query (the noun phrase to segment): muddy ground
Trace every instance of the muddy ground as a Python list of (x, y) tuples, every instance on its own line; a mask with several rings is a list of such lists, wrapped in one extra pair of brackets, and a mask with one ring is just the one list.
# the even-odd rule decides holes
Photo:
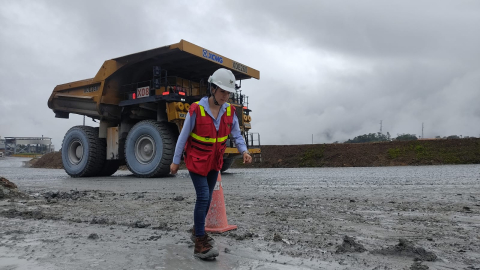
[(1, 174), (16, 184), (19, 191), (29, 196), (5, 198), (0, 202), (0, 269), (367, 269), (371, 270), (402, 269), (454, 269), (469, 270), (480, 269), (480, 168), (477, 164), (476, 165), (438, 166), (367, 168), (235, 169), (222, 175), (229, 223), (237, 225), (237, 230), (214, 236), (219, 245), (220, 256), (215, 262), (203, 262), (192, 258), (193, 248), (187, 233), (192, 224), (192, 212), (195, 201), (193, 188), (186, 171), (180, 171), (176, 177), (153, 179), (140, 179), (132, 177), (128, 172), (119, 172), (113, 177), (71, 179), (61, 170), (33, 169), (4, 170)]

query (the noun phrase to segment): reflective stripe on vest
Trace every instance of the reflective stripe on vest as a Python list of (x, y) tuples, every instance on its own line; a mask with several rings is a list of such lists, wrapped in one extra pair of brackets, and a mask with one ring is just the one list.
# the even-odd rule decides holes
[(217, 142), (222, 142), (228, 139), (228, 134), (227, 136), (219, 138), (217, 138)]
[(210, 143), (223, 142), (228, 139), (228, 135), (224, 137), (218, 138), (207, 138), (199, 136), (196, 134), (192, 132), (191, 134), (190, 132), (190, 136), (195, 139), (200, 141)]
[[(205, 117), (206, 116), (204, 108), (202, 105), (199, 105), (199, 101), (198, 101), (194, 103), (198, 104), (201, 112), (201, 116)], [(231, 108), (229, 103), (226, 103), (228, 106), (226, 110), (227, 114), (227, 116), (231, 116)]]
[(207, 138), (199, 136), (196, 134), (192, 132), (191, 134), (190, 132), (190, 136), (197, 140), (204, 142), (210, 143), (214, 143), (216, 142), (216, 138)]
[[(197, 140), (204, 142), (210, 143), (223, 142), (227, 140), (228, 139), (228, 135), (220, 138), (207, 138), (199, 136), (196, 134), (192, 132), (191, 131), (190, 136)], [(202, 105), (199, 105), (199, 101), (196, 101), (198, 102), (194, 102), (199, 106), (201, 112), (201, 116), (204, 117), (206, 116), (205, 113), (204, 109)], [(231, 108), (229, 103), (227, 103), (228, 105), (226, 112), (227, 110), (227, 116), (231, 116)]]
[[(206, 116), (205, 111), (203, 106), (199, 105), (200, 110), (201, 112), (201, 116), (204, 116), (202, 117)], [(199, 101), (196, 101), (198, 102), (194, 102), (197, 104), (199, 104)]]

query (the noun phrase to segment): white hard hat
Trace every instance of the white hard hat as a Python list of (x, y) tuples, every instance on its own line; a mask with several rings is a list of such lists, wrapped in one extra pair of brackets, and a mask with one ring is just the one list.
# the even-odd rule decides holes
[(233, 93), (235, 92), (235, 84), (236, 80), (234, 74), (229, 70), (224, 68), (220, 68), (217, 70), (209, 77), (208, 82), (216, 85), (226, 91)]

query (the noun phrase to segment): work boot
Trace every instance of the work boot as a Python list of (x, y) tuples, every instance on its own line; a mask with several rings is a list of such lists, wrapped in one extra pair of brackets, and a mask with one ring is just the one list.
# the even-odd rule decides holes
[(195, 238), (195, 241), (194, 256), (203, 259), (212, 259), (218, 256), (219, 254), (218, 250), (214, 247), (208, 243), (208, 240), (206, 235), (203, 236)]
[[(216, 244), (214, 239), (208, 234), (207, 233), (206, 231), (205, 233), (206, 237), (207, 235), (208, 243), (213, 246)], [(191, 231), (191, 240), (194, 244), (195, 242), (196, 236), (195, 232), (195, 228), (193, 227)]]

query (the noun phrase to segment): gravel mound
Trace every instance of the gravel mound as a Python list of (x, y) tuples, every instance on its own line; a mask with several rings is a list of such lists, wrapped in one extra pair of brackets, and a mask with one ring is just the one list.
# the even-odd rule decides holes
[(4, 211), (0, 212), (0, 216), (3, 216), (9, 218), (18, 218), (31, 219), (35, 219), (37, 220), (46, 218), (50, 218), (41, 211), (37, 210), (30, 211), (28, 210), (22, 211), (24, 210), (10, 209), (9, 209)]
[(0, 177), (0, 200), (4, 199), (17, 198), (28, 198), (29, 196), (19, 191), (16, 185), (12, 182), (3, 177)]
[(360, 253), (366, 251), (365, 247), (362, 245), (354, 241), (356, 240), (352, 237), (346, 236), (344, 236), (343, 243), (337, 247), (336, 253), (358, 252)]
[(413, 243), (405, 239), (399, 239), (399, 243), (397, 245), (374, 251), (373, 253), (385, 255), (390, 255), (401, 256), (412, 257), (416, 260), (423, 261), (437, 261), (437, 256), (432, 252), (428, 252), (423, 248), (414, 246)]
[(48, 201), (63, 199), (64, 200), (77, 200), (88, 195), (88, 191), (82, 191), (72, 190), (69, 192), (50, 191), (43, 193), (43, 197)]
[[(63, 165), (62, 158), (60, 150), (59, 152), (54, 152), (46, 154), (39, 158), (35, 158), (29, 161), (28, 167), (34, 168), (38, 168), (59, 169), (64, 169)], [(127, 166), (123, 165), (119, 167), (119, 170), (127, 170)]]
[(32, 159), (30, 162), (30, 167), (35, 168), (40, 168), (59, 169), (63, 169), (63, 165), (62, 161), (61, 152), (51, 152), (53, 153), (48, 153), (39, 158)]

